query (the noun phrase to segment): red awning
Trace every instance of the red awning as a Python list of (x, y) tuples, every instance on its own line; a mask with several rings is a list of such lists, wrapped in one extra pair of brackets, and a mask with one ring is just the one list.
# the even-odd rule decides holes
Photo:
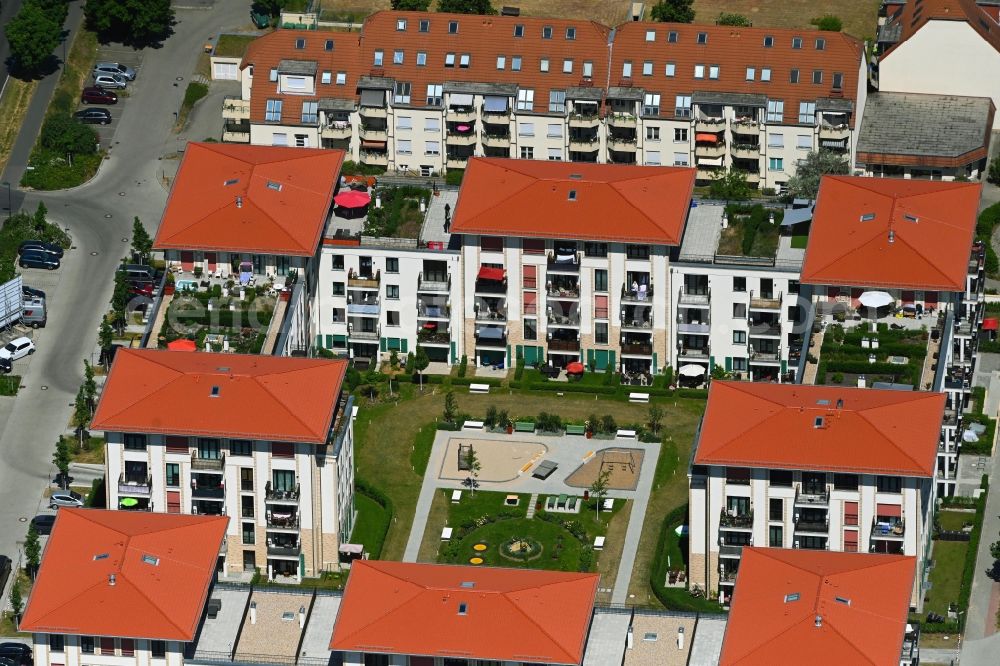
[(991, 317), (983, 319), (982, 330), (998, 330), (1000, 327), (1000, 318)]
[(504, 269), (495, 267), (482, 266), (479, 271), (478, 278), (482, 279), (498, 281), (503, 281), (505, 272)]
[(696, 141), (703, 142), (707, 142), (718, 143), (719, 139), (718, 135), (711, 133), (707, 133), (703, 132), (696, 134)]
[(901, 505), (893, 504), (886, 504), (878, 503), (876, 513), (877, 517), (892, 517), (896, 518), (901, 517)]
[(167, 349), (173, 351), (179, 351), (194, 352), (197, 348), (195, 341), (187, 339), (177, 339), (167, 344)]
[(369, 204), (371, 200), (370, 194), (356, 190), (343, 190), (334, 197), (334, 202), (339, 206), (345, 208), (359, 208)]

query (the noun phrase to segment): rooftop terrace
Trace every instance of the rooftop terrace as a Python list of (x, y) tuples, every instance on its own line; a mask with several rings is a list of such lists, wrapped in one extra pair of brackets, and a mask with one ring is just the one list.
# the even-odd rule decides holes
[(801, 231), (780, 226), (785, 213), (783, 208), (766, 208), (759, 204), (751, 207), (740, 204), (721, 205), (701, 203), (690, 210), (678, 258), (679, 262), (708, 263), (726, 265), (747, 265), (777, 268), (783, 270), (800, 270), (804, 255), (805, 237), (793, 235), (792, 230)]

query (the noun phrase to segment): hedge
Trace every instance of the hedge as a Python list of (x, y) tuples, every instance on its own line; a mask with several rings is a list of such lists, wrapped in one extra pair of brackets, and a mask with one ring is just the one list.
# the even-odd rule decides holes
[[(721, 612), (722, 608), (710, 599), (693, 597), (686, 588), (667, 588), (663, 583), (667, 575), (667, 541), (669, 537), (672, 525), (683, 522), (689, 506), (685, 504), (676, 508), (666, 515), (662, 522), (653, 561), (651, 566), (649, 583), (654, 594), (660, 602), (669, 610), (692, 612)], [(691, 580), (690, 571), (687, 578)]]
[(963, 570), (958, 603), (960, 610), (968, 610), (972, 584), (976, 568), (976, 559), (981, 535), (986, 504), (989, 488), (988, 475), (983, 474), (980, 486), (984, 491), (976, 502), (976, 516), (970, 538)]

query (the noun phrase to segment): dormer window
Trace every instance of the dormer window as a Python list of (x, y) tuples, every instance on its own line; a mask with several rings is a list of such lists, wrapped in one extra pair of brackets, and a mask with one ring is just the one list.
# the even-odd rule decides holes
[(334, 49), (334, 40), (328, 38), (325, 42), (324, 49), (327, 51), (333, 51)]
[(449, 34), (458, 34), (459, 25), (457, 21), (450, 21), (449, 23), (448, 30)]
[(551, 26), (544, 26), (542, 30), (542, 39), (551, 39), (553, 30)]
[(419, 32), (425, 33), (429, 32), (429, 28), (430, 22), (429, 20), (420, 20), (418, 27)]
[(305, 47), (305, 39), (303, 38), (297, 38), (295, 42), (295, 48), (298, 50), (303, 50)]
[(396, 31), (405, 31), (407, 27), (407, 19), (397, 19), (396, 26)]

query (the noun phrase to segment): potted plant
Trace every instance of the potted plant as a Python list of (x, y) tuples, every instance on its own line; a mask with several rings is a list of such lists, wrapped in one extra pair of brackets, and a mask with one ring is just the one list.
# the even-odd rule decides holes
[(586, 420), (584, 426), (585, 424), (585, 435), (587, 439), (591, 439), (593, 436), (593, 426), (590, 420)]
[(165, 282), (164, 287), (164, 295), (173, 295), (175, 292), (175, 279), (173, 273), (167, 273)]
[(505, 423), (505, 428), (508, 435), (513, 434), (513, 419), (509, 418), (507, 418)]

